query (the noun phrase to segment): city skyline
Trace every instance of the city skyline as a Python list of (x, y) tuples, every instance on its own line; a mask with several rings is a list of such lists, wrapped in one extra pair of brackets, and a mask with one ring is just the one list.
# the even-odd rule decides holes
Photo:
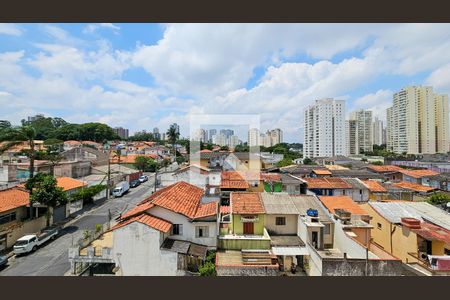
[[(182, 137), (188, 135), (188, 114), (193, 113), (234, 113), (257, 114), (261, 116), (261, 128), (282, 128), (286, 142), (303, 142), (303, 109), (318, 99), (330, 97), (347, 100), (347, 112), (359, 109), (372, 110), (374, 116), (386, 123), (386, 109), (391, 103), (393, 93), (408, 85), (431, 85), (438, 94), (450, 94), (449, 35), (449, 24), (362, 24), (356, 27), (349, 24), (81, 24), (0, 24), (0, 119), (7, 119), (17, 124), (24, 117), (41, 113), (50, 116), (63, 118), (72, 123), (103, 122), (112, 127), (128, 128), (131, 133), (145, 129), (160, 128), (162, 133), (173, 122), (180, 124)], [(241, 51), (241, 44), (251, 45), (245, 51)], [(332, 43), (338, 37), (341, 43)]]

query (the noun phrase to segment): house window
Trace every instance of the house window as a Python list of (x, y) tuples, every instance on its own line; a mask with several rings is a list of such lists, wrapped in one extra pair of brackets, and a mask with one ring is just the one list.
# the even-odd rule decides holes
[(5, 224), (16, 220), (16, 212), (13, 212), (2, 216), (0, 216), (0, 224)]
[(346, 193), (345, 189), (344, 191), (343, 189), (342, 194), (345, 195)]
[(377, 229), (381, 230), (382, 228), (382, 224), (381, 223), (377, 223)]
[(209, 227), (207, 226), (197, 226), (195, 227), (196, 233), (196, 238), (207, 237), (209, 237)]
[(286, 218), (284, 217), (276, 217), (276, 225), (278, 225), (282, 226), (286, 225)]
[(172, 233), (172, 235), (182, 235), (182, 224), (173, 224)]
[(330, 224), (323, 224), (325, 225), (324, 230), (324, 234), (330, 234), (331, 226)]

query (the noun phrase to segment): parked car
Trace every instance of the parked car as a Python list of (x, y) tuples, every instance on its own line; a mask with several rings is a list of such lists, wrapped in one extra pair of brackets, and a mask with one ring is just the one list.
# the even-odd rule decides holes
[(37, 248), (46, 242), (55, 239), (59, 232), (59, 229), (56, 227), (51, 228), (50, 226), (49, 228), (43, 229), (40, 233), (36, 234), (32, 234), (26, 235), (18, 239), (14, 245), (13, 250), (16, 255), (21, 254), (28, 253), (37, 250)]
[(143, 175), (139, 177), (139, 181), (142, 183), (148, 181), (148, 176), (147, 175)]
[(142, 183), (138, 180), (133, 180), (130, 185), (131, 188), (134, 188), (140, 185)]
[(113, 195), (116, 197), (121, 197), (126, 193), (129, 191), (130, 186), (128, 182), (129, 181), (124, 181), (117, 184), (113, 191)]
[(2, 268), (8, 264), (8, 259), (4, 256), (0, 256), (0, 268)]

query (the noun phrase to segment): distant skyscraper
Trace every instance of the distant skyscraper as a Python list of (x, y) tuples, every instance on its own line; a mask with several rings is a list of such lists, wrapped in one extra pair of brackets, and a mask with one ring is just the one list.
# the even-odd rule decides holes
[(283, 133), (281, 129), (277, 128), (270, 131), (271, 142), (272, 146), (279, 144), (283, 142)]
[(347, 146), (347, 155), (356, 155), (360, 154), (360, 150), (358, 140), (358, 121), (356, 120), (346, 120), (346, 126)]
[(346, 142), (345, 123), (345, 101), (328, 98), (329, 99), (316, 100), (314, 104), (306, 108), (304, 112), (304, 156), (309, 158), (314, 157), (329, 157), (337, 155), (346, 155), (346, 150), (347, 146)]
[(379, 145), (384, 144), (384, 140), (385, 138), (383, 137), (384, 131), (383, 122), (376, 117), (375, 118), (373, 124), (373, 144), (375, 145)]
[(220, 129), (220, 134), (222, 134), (228, 138), (230, 138), (233, 134), (234, 136), (234, 130), (228, 129), (222, 129), (221, 131)]
[[(350, 120), (356, 120), (358, 124), (357, 128), (358, 140), (357, 138), (358, 144), (359, 153), (365, 152), (369, 152), (373, 151), (373, 137), (372, 111), (360, 109), (360, 110), (353, 111), (350, 115)], [(351, 142), (348, 139), (347, 142)]]
[(249, 147), (260, 146), (260, 133), (258, 129), (257, 128), (253, 128), (249, 130), (248, 135), (248, 145)]
[(238, 144), (239, 146), (239, 137), (235, 135), (231, 135), (233, 136), (230, 136), (228, 146), (231, 148), (235, 148)]
[(28, 116), (27, 120), (28, 122), (32, 122), (36, 120), (41, 118), (45, 118), (46, 117), (42, 114), (37, 114), (34, 116)]
[(448, 95), (439, 95), (433, 92), (432, 86), (408, 86), (393, 95), (393, 106), (387, 109), (387, 139), (388, 149), (396, 153), (421, 154), (445, 153), (449, 151), (449, 120)]
[(213, 143), (213, 136), (217, 134), (217, 130), (215, 129), (211, 129), (209, 130), (209, 134), (208, 138), (210, 143)]
[(126, 139), (129, 137), (129, 130), (121, 127), (116, 127), (113, 129), (116, 134), (121, 138)]
[(161, 135), (159, 131), (159, 129), (160, 128), (157, 127), (153, 128), (153, 135), (155, 139), (159, 140), (161, 139)]
[(192, 142), (193, 141), (196, 141), (207, 142), (207, 131), (203, 129), (200, 128), (196, 130), (193, 137), (191, 137)]

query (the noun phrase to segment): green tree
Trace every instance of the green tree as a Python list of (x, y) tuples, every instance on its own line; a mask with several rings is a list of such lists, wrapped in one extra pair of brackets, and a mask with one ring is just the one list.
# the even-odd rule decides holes
[(83, 188), (70, 196), (72, 201), (77, 201), (82, 200), (83, 202), (84, 203), (93, 201), (93, 197), (95, 196), (102, 191), (106, 189), (106, 185), (98, 184), (99, 185), (94, 185), (89, 187)]
[(222, 146), (221, 145), (220, 150), (225, 151), (229, 151), (229, 147), (227, 146)]
[(450, 202), (450, 197), (448, 194), (444, 193), (438, 193), (434, 192), (427, 200), (430, 204), (437, 205), (444, 205), (449, 202)]
[(139, 170), (145, 172), (154, 172), (157, 170), (158, 164), (156, 161), (149, 157), (143, 156), (137, 156), (135, 160), (134, 166)]
[(374, 165), (383, 165), (383, 162), (381, 161), (375, 161), (370, 164)]
[(174, 124), (172, 124), (167, 131), (166, 136), (167, 134), (167, 139), (172, 146), (173, 147), (173, 151), (176, 161), (176, 142), (179, 138), (180, 134), (177, 128)]
[(38, 203), (47, 207), (47, 226), (51, 225), (50, 224), (50, 217), (54, 208), (58, 205), (62, 203), (66, 203), (68, 199), (66, 194), (61, 187), (58, 187), (56, 179), (51, 175), (40, 173), (33, 177), (29, 179), (26, 183), (26, 187), (31, 191), (30, 198), (30, 208), (34, 203)]
[(279, 162), (277, 163), (277, 167), (286, 167), (284, 166), (292, 165), (293, 163), (293, 161), (289, 158), (284, 158)]
[(303, 159), (303, 164), (306, 165), (315, 165), (316, 163), (311, 160), (311, 159), (307, 157)]

